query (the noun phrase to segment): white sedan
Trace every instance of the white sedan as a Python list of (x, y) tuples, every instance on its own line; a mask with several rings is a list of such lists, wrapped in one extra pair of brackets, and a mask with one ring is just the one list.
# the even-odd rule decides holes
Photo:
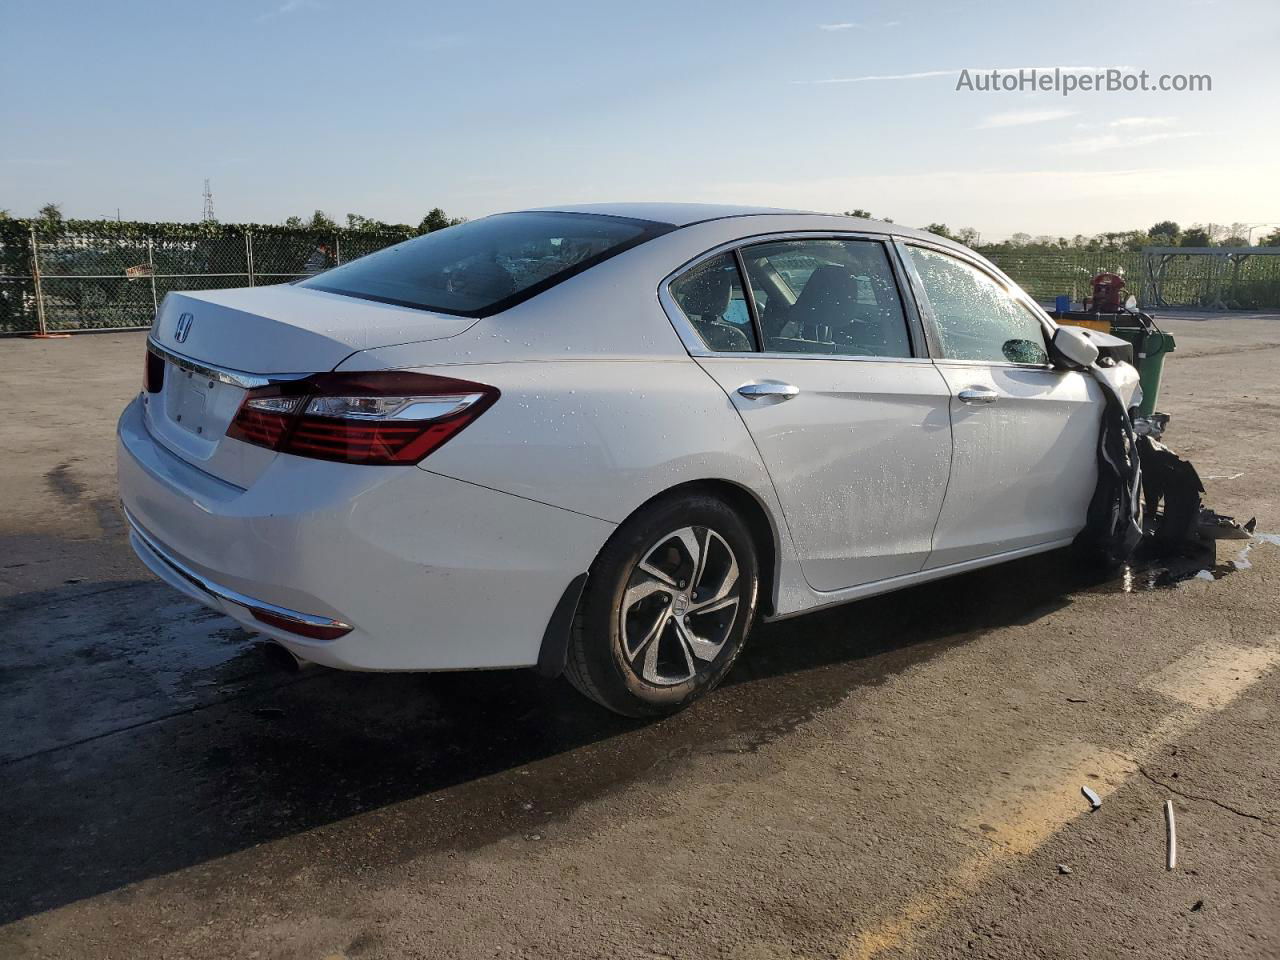
[[(359, 670), (438, 670), (537, 666), (621, 714), (654, 715), (679, 709), (726, 676), (757, 617), (773, 620), (1060, 547), (1081, 533), (1095, 485), (1104, 393), (1088, 342), (1056, 324), (993, 264), (951, 241), (888, 223), (790, 211), (677, 204), (572, 206), (495, 215), (411, 240), (292, 285), (168, 294), (149, 336), (144, 388), (119, 419), (119, 482), (136, 552), (155, 574), (193, 598), (276, 640), (302, 660)], [(1108, 374), (1128, 404), (1138, 384), (1135, 370), (1120, 362)]]

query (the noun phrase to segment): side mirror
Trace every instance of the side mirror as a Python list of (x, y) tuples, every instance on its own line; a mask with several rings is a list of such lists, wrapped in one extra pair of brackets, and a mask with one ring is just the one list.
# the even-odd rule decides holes
[(1052, 363), (1057, 367), (1067, 369), (1080, 369), (1088, 367), (1098, 359), (1099, 351), (1096, 345), (1091, 342), (1086, 332), (1075, 326), (1060, 326), (1055, 332), (1050, 342)]

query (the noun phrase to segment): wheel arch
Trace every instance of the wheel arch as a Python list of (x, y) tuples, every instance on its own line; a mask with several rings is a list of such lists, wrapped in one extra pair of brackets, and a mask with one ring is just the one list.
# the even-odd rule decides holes
[(765, 616), (776, 614), (779, 581), (780, 531), (772, 514), (756, 493), (743, 484), (721, 478), (702, 478), (684, 481), (653, 495), (629, 512), (624, 522), (659, 501), (672, 497), (697, 492), (716, 497), (730, 506), (743, 518), (752, 536), (759, 564), (760, 592), (758, 607)]
[[(779, 530), (771, 513), (754, 492), (740, 484), (720, 478), (707, 478), (686, 481), (666, 489), (650, 497), (630, 511), (623, 522), (659, 501), (684, 494), (701, 493), (716, 497), (736, 511), (746, 524), (757, 553), (759, 582), (758, 611), (767, 618), (777, 614), (781, 574)], [(546, 628), (541, 645), (536, 670), (544, 676), (557, 677), (564, 671), (570, 634), (590, 575), (590, 568), (569, 583)], [(607, 544), (607, 539), (592, 558), (592, 568)]]

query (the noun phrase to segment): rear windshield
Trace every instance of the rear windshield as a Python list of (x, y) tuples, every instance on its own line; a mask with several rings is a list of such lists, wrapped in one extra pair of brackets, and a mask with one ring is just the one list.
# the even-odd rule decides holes
[(301, 286), (351, 296), (469, 317), (498, 313), (622, 251), (673, 229), (672, 225), (603, 215), (547, 212), (526, 212), (497, 215), (436, 231), (361, 258), (301, 282)]

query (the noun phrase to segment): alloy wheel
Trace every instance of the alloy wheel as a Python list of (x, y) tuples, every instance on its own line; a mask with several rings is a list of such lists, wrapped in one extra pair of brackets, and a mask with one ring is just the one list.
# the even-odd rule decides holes
[(687, 681), (715, 660), (732, 632), (741, 608), (741, 579), (737, 559), (726, 540), (707, 526), (686, 526), (660, 538), (637, 563), (626, 585), (619, 613), (622, 658), (641, 679), (654, 685), (671, 686)]

